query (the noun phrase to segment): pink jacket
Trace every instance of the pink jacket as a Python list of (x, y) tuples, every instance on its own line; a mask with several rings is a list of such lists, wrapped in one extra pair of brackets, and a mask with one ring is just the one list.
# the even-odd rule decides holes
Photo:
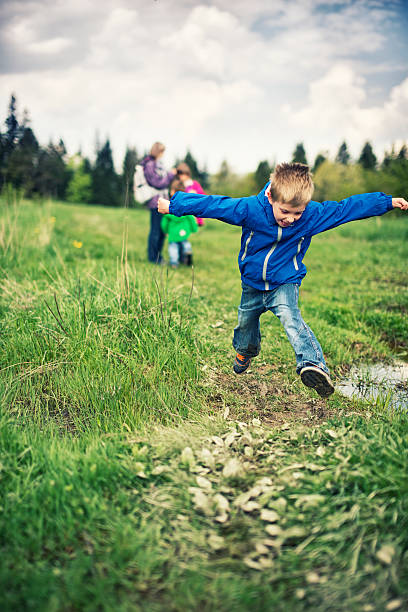
[[(191, 179), (191, 183), (189, 185), (185, 185), (185, 192), (190, 193), (195, 193), (205, 195), (205, 193), (202, 187), (198, 181)], [(196, 216), (197, 223), (199, 226), (203, 226), (204, 222), (203, 218), (197, 217)]]

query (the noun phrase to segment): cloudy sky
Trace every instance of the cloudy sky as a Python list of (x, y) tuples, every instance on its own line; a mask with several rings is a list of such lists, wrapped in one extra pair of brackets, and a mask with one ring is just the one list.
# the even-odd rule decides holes
[(118, 171), (127, 145), (136, 146), (141, 153), (157, 139), (167, 144), (166, 160), (169, 165), (189, 147), (199, 163), (214, 172), (225, 157), (236, 172), (253, 171), (260, 160), (279, 161), (289, 160), (297, 142), (303, 141), (310, 163), (320, 150), (334, 155), (345, 138), (353, 155), (357, 157), (365, 141), (370, 139), (379, 158), (390, 144), (408, 140), (408, 0), (0, 0), (0, 118), (3, 123), (12, 91), (17, 97), (18, 109), (28, 108), (35, 134), (42, 144), (62, 137), (71, 155), (80, 149), (93, 158), (97, 132), (102, 143), (109, 136)]

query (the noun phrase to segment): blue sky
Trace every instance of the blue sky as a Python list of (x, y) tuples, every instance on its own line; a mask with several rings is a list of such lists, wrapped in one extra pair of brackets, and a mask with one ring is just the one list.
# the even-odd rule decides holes
[(365, 141), (370, 140), (379, 159), (386, 148), (408, 141), (408, 2), (404, 0), (324, 0), (204, 0), (1, 0), (0, 5), (0, 117), (5, 119), (11, 92), (16, 94), (20, 110), (28, 107), (34, 131), (42, 144), (62, 137), (71, 155), (80, 149), (92, 158), (97, 131), (101, 141), (110, 138), (118, 170), (127, 145), (136, 146), (141, 153), (158, 139), (167, 145), (166, 159), (169, 165), (189, 147), (199, 162), (215, 172), (224, 158), (238, 172), (254, 170), (260, 160), (279, 161), (289, 160), (297, 142), (303, 141), (310, 163), (320, 151), (334, 155), (344, 138), (353, 156), (358, 156)]

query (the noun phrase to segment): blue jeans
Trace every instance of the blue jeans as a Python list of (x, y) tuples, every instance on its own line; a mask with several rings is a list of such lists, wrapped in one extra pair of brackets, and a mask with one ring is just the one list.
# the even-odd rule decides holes
[(238, 311), (238, 325), (234, 330), (233, 345), (237, 353), (247, 357), (255, 357), (260, 353), (261, 338), (259, 318), (261, 314), (269, 310), (278, 317), (283, 326), (296, 355), (296, 370), (298, 374), (305, 365), (316, 365), (328, 373), (328, 369), (325, 362), (320, 344), (311, 330), (304, 321), (298, 308), (299, 284), (285, 284), (274, 290), (268, 291), (258, 290), (242, 283), (242, 292), (241, 301)]
[(150, 209), (151, 217), (150, 232), (148, 238), (148, 260), (153, 263), (162, 263), (162, 253), (161, 253), (163, 245), (165, 239), (165, 235), (161, 228), (161, 222), (162, 216), (157, 209)]
[(192, 248), (191, 243), (187, 240), (177, 242), (169, 242), (168, 245), (169, 261), (171, 266), (177, 266), (181, 260), (182, 261), (184, 256), (192, 253)]

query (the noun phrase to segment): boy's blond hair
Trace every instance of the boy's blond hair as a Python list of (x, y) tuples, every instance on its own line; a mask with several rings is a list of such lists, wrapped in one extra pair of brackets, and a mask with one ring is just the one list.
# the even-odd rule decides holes
[(306, 205), (311, 199), (314, 188), (311, 173), (307, 165), (299, 163), (283, 163), (277, 165), (274, 171), (270, 176), (270, 187), (271, 197), (273, 201), (287, 204), (294, 207)]

